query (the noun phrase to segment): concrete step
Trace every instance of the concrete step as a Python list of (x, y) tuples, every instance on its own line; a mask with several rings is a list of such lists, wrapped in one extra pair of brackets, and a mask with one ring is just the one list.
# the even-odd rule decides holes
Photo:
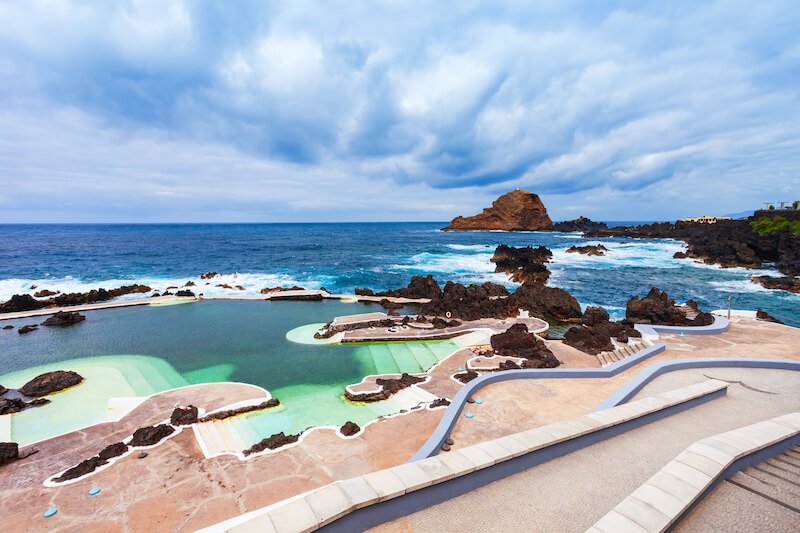
[(786, 483), (780, 479), (752, 468), (749, 468), (744, 471), (735, 474), (728, 480), (737, 485), (769, 499), (775, 500), (791, 507), (800, 509), (800, 495), (790, 491), (786, 490)]

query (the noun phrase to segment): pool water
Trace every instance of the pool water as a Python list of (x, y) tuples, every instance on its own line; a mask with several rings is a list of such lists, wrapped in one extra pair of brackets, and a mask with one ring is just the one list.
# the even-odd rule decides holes
[[(235, 423), (251, 443), (277, 432), (296, 433), (313, 426), (340, 425), (349, 420), (362, 426), (378, 416), (396, 413), (400, 408), (392, 401), (356, 405), (343, 398), (344, 387), (371, 374), (424, 372), (460, 347), (453, 341), (352, 344), (299, 343), (287, 340), (287, 332), (306, 325), (325, 323), (335, 316), (367, 312), (376, 308), (361, 304), (336, 302), (288, 302), (207, 300), (186, 305), (133, 307), (86, 312), (87, 320), (68, 328), (43, 328), (22, 336), (14, 330), (0, 332), (0, 385), (16, 388), (43, 371), (60, 369), (77, 371), (87, 379), (83, 384), (51, 397), (52, 404), (11, 415), (11, 438), (23, 445), (107, 419), (107, 399), (123, 396), (142, 396), (188, 384), (227, 381), (245, 382), (264, 387), (283, 402), (279, 408), (237, 417)], [(39, 318), (7, 321), (17, 326), (43, 321)]]

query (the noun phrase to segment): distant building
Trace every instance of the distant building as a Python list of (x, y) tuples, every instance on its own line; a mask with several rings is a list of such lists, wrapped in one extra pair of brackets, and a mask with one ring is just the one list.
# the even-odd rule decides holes
[(680, 219), (681, 222), (689, 222), (698, 223), (713, 224), (719, 221), (726, 220), (732, 220), (728, 217), (701, 216), (699, 217), (692, 217), (688, 218)]

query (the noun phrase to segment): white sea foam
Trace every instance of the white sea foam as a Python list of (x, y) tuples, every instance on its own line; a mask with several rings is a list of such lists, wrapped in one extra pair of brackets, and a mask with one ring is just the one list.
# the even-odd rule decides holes
[(490, 245), (486, 244), (466, 245), (460, 244), (448, 244), (447, 247), (454, 250), (463, 251), (470, 251), (485, 252), (490, 249), (493, 250), (498, 246), (493, 244)]
[(493, 254), (493, 249), (488, 253), (446, 253), (442, 254), (425, 252), (409, 257), (406, 262), (392, 265), (390, 269), (434, 274), (448, 274), (447, 278), (456, 281), (471, 283), (479, 283), (490, 281), (511, 287), (517, 285), (510, 282), (506, 274), (494, 272), (494, 264), (489, 261)]
[(568, 267), (585, 267), (603, 269), (626, 267), (668, 268), (681, 268), (681, 263), (673, 257), (674, 253), (683, 249), (683, 245), (674, 241), (664, 241), (616, 242), (588, 240), (584, 244), (601, 244), (609, 249), (604, 256), (591, 256), (578, 253), (566, 253), (567, 247), (553, 248), (553, 265), (562, 265)]
[[(160, 292), (171, 286), (183, 287), (188, 281), (194, 282), (195, 286), (190, 288), (193, 292), (207, 295), (228, 294), (254, 295), (259, 293), (261, 289), (266, 287), (299, 285), (313, 290), (323, 285), (324, 279), (300, 280), (287, 274), (240, 273), (220, 274), (212, 279), (204, 280), (198, 276), (175, 278), (156, 278), (147, 277), (123, 279), (109, 279), (97, 281), (87, 281), (69, 276), (60, 278), (24, 279), (17, 278), (0, 280), (0, 301), (5, 301), (15, 294), (30, 293), (44, 289), (66, 293), (83, 292), (99, 288), (110, 289), (126, 285), (137, 284), (147, 285)], [(246, 290), (228, 289), (215, 286), (225, 284), (234, 287), (239, 285)], [(141, 294), (127, 295), (121, 298), (142, 298)], [(37, 289), (30, 289), (35, 285)]]

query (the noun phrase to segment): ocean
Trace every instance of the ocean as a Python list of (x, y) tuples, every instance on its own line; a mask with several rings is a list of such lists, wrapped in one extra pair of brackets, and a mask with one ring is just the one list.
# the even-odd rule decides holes
[[(71, 292), (136, 283), (147, 284), (159, 290), (193, 280), (196, 292), (256, 294), (264, 287), (298, 285), (310, 288), (324, 287), (332, 292), (350, 292), (357, 287), (384, 289), (405, 286), (413, 274), (431, 274), (443, 285), (447, 279), (464, 283), (499, 282), (513, 288), (506, 275), (497, 273), (489, 260), (495, 247), (502, 243), (515, 246), (544, 245), (554, 251), (550, 284), (570, 290), (583, 305), (604, 305), (614, 317), (623, 317), (626, 301), (633, 295), (643, 295), (655, 285), (680, 301), (694, 299), (705, 309), (725, 308), (731, 296), (733, 308), (762, 309), (800, 326), (800, 295), (768, 290), (748, 280), (753, 274), (778, 272), (769, 268), (761, 270), (725, 269), (671, 257), (685, 245), (673, 240), (584, 239), (577, 234), (529, 232), (441, 232), (444, 222), (428, 223), (159, 224), (130, 225), (0, 225), (0, 301), (20, 292), (32, 292), (30, 287)], [(570, 245), (601, 242), (610, 249), (604, 258), (565, 253)], [(209, 284), (198, 276), (210, 270), (224, 274)], [(242, 285), (244, 292), (221, 288), (217, 284)]]

